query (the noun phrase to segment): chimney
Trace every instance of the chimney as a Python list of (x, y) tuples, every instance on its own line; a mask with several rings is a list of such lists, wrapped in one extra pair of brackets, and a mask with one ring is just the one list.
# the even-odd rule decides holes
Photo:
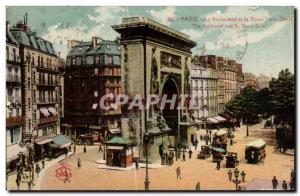
[(93, 36), (92, 39), (92, 48), (95, 49), (97, 45), (99, 45), (102, 40), (100, 37)]

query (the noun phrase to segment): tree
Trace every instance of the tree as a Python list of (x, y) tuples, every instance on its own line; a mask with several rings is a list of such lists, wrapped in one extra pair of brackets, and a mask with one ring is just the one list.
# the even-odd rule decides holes
[(243, 119), (243, 121), (246, 125), (247, 127), (247, 131), (246, 135), (249, 136), (249, 125), (253, 124), (253, 123), (257, 122), (258, 118), (258, 109), (257, 98), (257, 94), (256, 90), (252, 87), (248, 86), (243, 89), (243, 90), (241, 94), (237, 96), (225, 105), (227, 111), (234, 115), (237, 119)]
[(293, 125), (295, 121), (295, 79), (294, 74), (290, 73), (288, 69), (285, 69), (280, 72), (277, 79), (273, 78), (272, 79), (269, 84), (270, 90), (270, 103), (271, 113), (277, 117), (278, 121), (282, 123), (283, 124), (286, 122), (292, 122), (291, 126), (292, 125)]
[(269, 88), (264, 88), (257, 92), (257, 97), (256, 102), (257, 100), (257, 105), (258, 113), (264, 117), (270, 117), (270, 116), (272, 113), (272, 107), (270, 103), (271, 96), (271, 92)]

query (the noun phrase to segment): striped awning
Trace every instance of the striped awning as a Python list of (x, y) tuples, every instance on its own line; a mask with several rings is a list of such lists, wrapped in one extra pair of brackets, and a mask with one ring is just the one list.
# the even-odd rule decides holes
[(40, 112), (46, 117), (50, 116), (50, 115), (49, 111), (45, 108), (40, 108)]
[(51, 112), (49, 113), (52, 113), (53, 115), (57, 115), (57, 113), (55, 109), (56, 108), (51, 107), (47, 109)]

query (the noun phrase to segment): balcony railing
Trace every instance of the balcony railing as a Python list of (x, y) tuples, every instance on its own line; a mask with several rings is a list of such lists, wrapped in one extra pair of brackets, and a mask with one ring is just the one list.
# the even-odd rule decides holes
[(51, 123), (57, 121), (57, 116), (50, 116), (52, 117), (48, 117), (39, 119), (39, 123), (40, 125), (43, 124)]
[(53, 104), (57, 102), (59, 100), (57, 99), (51, 99), (45, 100), (47, 99), (43, 99), (39, 98), (41, 99), (36, 99), (36, 103), (39, 104)]
[(13, 126), (22, 125), (24, 121), (24, 117), (20, 116), (16, 117), (12, 117), (6, 118), (6, 126), (9, 127)]

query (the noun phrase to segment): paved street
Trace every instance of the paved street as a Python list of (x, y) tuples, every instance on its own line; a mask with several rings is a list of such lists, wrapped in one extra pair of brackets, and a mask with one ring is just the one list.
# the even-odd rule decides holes
[[(95, 161), (101, 158), (103, 153), (98, 151), (98, 146), (88, 146), (86, 155), (82, 153), (82, 147), (77, 148), (76, 154), (62, 161), (71, 165), (72, 175), (71, 182), (64, 183), (55, 176), (55, 169), (57, 165), (53, 165), (47, 169), (41, 183), (41, 188), (47, 190), (144, 190), (144, 185), (145, 169), (141, 168), (138, 170), (120, 171), (100, 169), (97, 168), (98, 164)], [(294, 165), (294, 156), (283, 154), (276, 151), (273, 140), (275, 131), (270, 129), (258, 130), (264, 125), (257, 125), (250, 128), (250, 137), (245, 137), (246, 133), (245, 126), (243, 126), (235, 132), (235, 139), (236, 143), (232, 146), (229, 146), (229, 151), (237, 152), (240, 162), (238, 169), (246, 172), (246, 182), (240, 185), (245, 187), (247, 183), (255, 179), (261, 179), (270, 180), (270, 187), (272, 177), (276, 176), (279, 181), (290, 180), (290, 172)], [(196, 183), (199, 181), (201, 190), (235, 190), (235, 185), (229, 181), (227, 173), (229, 169), (225, 168), (225, 159), (223, 160), (220, 170), (216, 170), (216, 163), (213, 163), (211, 158), (205, 160), (195, 159), (198, 152), (194, 152), (191, 160), (187, 158), (186, 162), (180, 161), (175, 162), (172, 166), (166, 166), (161, 168), (149, 170), (150, 186), (150, 190), (195, 190)], [(259, 137), (264, 139), (267, 143), (266, 152), (267, 156), (264, 163), (256, 164), (247, 164), (244, 158), (245, 144)], [(176, 168), (180, 166), (182, 174), (182, 180), (176, 180)], [(82, 160), (82, 166), (79, 170), (77, 167), (77, 160), (78, 156)]]

